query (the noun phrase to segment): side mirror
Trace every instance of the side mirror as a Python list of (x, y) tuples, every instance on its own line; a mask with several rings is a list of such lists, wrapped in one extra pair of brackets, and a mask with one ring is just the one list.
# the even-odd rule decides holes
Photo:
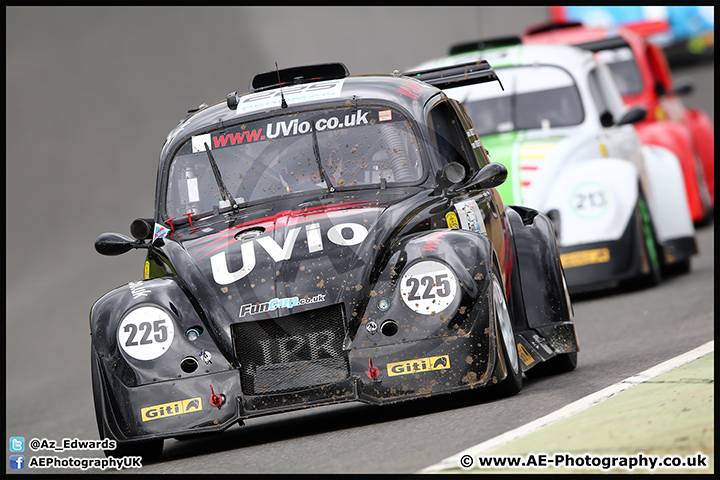
[(657, 81), (654, 88), (657, 95), (660, 97), (664, 96), (666, 93), (665, 87), (664, 86), (661, 82)]
[(683, 96), (691, 94), (695, 89), (694, 82), (688, 77), (682, 77), (675, 80), (674, 88), (672, 93), (679, 96)]
[(647, 114), (647, 110), (641, 106), (636, 106), (625, 113), (617, 123), (618, 126), (629, 124), (633, 124), (644, 120)]
[(137, 242), (126, 236), (118, 233), (104, 233), (97, 237), (94, 244), (97, 252), (103, 255), (112, 256), (120, 255), (128, 251), (137, 246)]
[(465, 167), (461, 164), (457, 162), (451, 162), (443, 167), (440, 173), (440, 182), (443, 187), (445, 187), (457, 184), (461, 182), (465, 179), (466, 175), (466, 171)]
[(435, 193), (439, 193), (462, 182), (466, 177), (466, 171), (464, 166), (457, 162), (451, 162), (443, 167), (441, 170), (436, 173), (437, 188)]
[(503, 183), (507, 178), (508, 172), (506, 167), (501, 163), (492, 162), (485, 166), (472, 177), (466, 188), (475, 188), (484, 189), (497, 187)]
[(153, 238), (154, 226), (154, 220), (145, 218), (138, 218), (131, 223), (130, 230), (133, 237), (139, 241), (142, 241)]
[(606, 128), (610, 127), (614, 125), (614, 121), (613, 116), (609, 111), (604, 111), (600, 116), (600, 122), (602, 126)]

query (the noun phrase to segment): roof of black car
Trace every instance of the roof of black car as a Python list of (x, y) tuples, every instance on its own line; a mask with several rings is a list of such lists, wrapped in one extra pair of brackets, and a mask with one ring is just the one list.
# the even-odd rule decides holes
[[(401, 106), (415, 116), (419, 116), (426, 101), (440, 92), (438, 88), (412, 78), (400, 75), (389, 75), (373, 74), (371, 75), (352, 75), (339, 79), (306, 83), (279, 88), (265, 89), (261, 91), (249, 92), (235, 96), (239, 105), (234, 109), (229, 106), (230, 101), (223, 101), (200, 109), (188, 115), (169, 135), (163, 149), (163, 156), (179, 142), (200, 131), (206, 131), (227, 124), (248, 121), (267, 115), (279, 114), (284, 110), (288, 113), (318, 105), (339, 104), (353, 105), (356, 100), (364, 104), (377, 102), (381, 104), (392, 104)], [(293, 93), (303, 88), (318, 89), (323, 86), (334, 86), (333, 94), (309, 99), (295, 101)], [(244, 109), (250, 98), (267, 98), (274, 96), (274, 104), (258, 109), (257, 102), (251, 109)], [(279, 104), (280, 92), (282, 92), (288, 106), (284, 109)]]

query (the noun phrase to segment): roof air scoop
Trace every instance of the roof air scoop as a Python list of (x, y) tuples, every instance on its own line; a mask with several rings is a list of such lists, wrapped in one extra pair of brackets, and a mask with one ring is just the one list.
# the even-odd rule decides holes
[(582, 27), (584, 25), (580, 22), (566, 22), (562, 23), (549, 21), (551, 22), (540, 22), (530, 25), (523, 30), (523, 35), (531, 35), (543, 33), (560, 30)]
[(453, 55), (492, 48), (521, 44), (521, 39), (517, 36), (509, 36), (489, 38), (463, 43), (455, 44), (450, 47), (449, 51), (449, 55)]
[(417, 79), (441, 89), (454, 88), (468, 85), (494, 81), (498, 81), (502, 89), (505, 90), (501, 82), (496, 73), (485, 59), (477, 61), (461, 64), (408, 72), (404, 72), (403, 75)]
[(341, 62), (330, 63), (293, 67), (287, 68), (256, 74), (252, 79), (249, 86), (249, 91), (254, 92), (298, 84), (345, 78), (350, 75), (346, 66)]

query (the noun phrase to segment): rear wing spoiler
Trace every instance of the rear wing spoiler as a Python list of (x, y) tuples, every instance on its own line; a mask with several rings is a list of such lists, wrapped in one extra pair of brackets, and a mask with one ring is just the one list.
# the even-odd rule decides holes
[(403, 75), (409, 77), (417, 79), (441, 89), (453, 88), (457, 87), (495, 81), (497, 80), (503, 90), (505, 90), (498, 76), (486, 60), (481, 60), (462, 64), (408, 72), (403, 72)]

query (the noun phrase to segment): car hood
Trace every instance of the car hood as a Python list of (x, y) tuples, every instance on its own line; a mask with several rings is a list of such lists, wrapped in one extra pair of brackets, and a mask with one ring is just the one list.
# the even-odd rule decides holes
[(345, 302), (345, 314), (349, 316), (368, 294), (372, 267), (398, 229), (417, 213), (417, 199), (428, 196), (409, 189), (388, 189), (384, 192), (376, 190), (348, 195), (344, 194), (302, 202), (276, 202), (269, 206), (246, 207), (237, 217), (204, 229), (200, 227), (176, 232), (167, 238), (165, 249), (171, 263), (188, 290), (197, 298), (204, 310), (211, 312), (209, 321), (226, 330), (233, 323), (273, 318)]

